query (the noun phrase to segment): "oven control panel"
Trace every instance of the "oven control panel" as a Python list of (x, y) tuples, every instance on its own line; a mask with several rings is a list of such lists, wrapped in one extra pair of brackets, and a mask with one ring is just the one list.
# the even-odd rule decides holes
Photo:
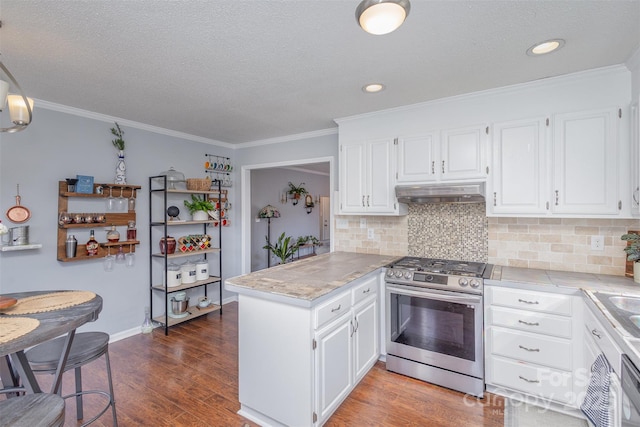
[(390, 283), (402, 284), (419, 287), (441, 289), (467, 293), (482, 294), (482, 279), (473, 277), (457, 276), (420, 271), (398, 268), (387, 268), (386, 275), (386, 281)]

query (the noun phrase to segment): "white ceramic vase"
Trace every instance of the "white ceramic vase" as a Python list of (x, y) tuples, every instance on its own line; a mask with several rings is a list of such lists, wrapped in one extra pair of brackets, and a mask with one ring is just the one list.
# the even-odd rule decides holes
[(635, 262), (633, 263), (634, 277), (634, 282), (639, 283), (640, 283), (640, 262)]
[(116, 167), (115, 184), (126, 184), (126, 167), (124, 159), (124, 151), (120, 150), (118, 153), (118, 159)]

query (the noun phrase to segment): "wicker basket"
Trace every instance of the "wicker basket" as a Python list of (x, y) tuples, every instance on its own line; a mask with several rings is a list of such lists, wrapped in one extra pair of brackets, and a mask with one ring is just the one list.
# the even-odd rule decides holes
[(189, 178), (186, 180), (187, 190), (202, 191), (206, 191), (210, 190), (212, 180), (208, 177), (206, 178)]

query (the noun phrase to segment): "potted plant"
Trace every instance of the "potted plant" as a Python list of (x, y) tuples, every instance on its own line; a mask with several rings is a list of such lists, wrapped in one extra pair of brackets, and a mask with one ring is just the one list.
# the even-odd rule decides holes
[(288, 182), (289, 188), (287, 192), (289, 194), (290, 198), (294, 199), (294, 204), (297, 204), (298, 200), (300, 199), (302, 195), (308, 194), (308, 191), (302, 186), (306, 184), (304, 182), (300, 184), (297, 186), (292, 183), (293, 182)]
[(196, 197), (195, 195), (191, 195), (192, 202), (185, 200), (184, 203), (185, 207), (189, 210), (189, 212), (192, 216), (193, 220), (200, 221), (205, 221), (209, 219), (209, 211), (214, 211), (214, 206), (212, 202), (203, 198)]
[(120, 127), (118, 123), (114, 122), (116, 126), (110, 129), (111, 132), (116, 138), (112, 140), (113, 146), (117, 148), (118, 152), (118, 159), (116, 167), (116, 173), (114, 183), (117, 184), (126, 184), (126, 166), (124, 160), (125, 157), (124, 152), (125, 146), (125, 142), (123, 138), (124, 132)]
[(640, 283), (640, 234), (629, 233), (621, 236), (621, 240), (627, 241), (628, 245), (623, 249), (627, 255), (627, 260), (633, 262), (634, 280), (636, 283)]
[(319, 244), (319, 240), (315, 237), (311, 235), (307, 235), (309, 236), (302, 236), (298, 237), (297, 243), (298, 247), (308, 243), (313, 244), (311, 245), (316, 246)]
[(264, 236), (267, 244), (262, 248), (273, 252), (274, 255), (281, 259), (281, 264), (284, 264), (294, 255), (298, 248), (298, 243), (291, 243), (292, 237), (290, 236), (286, 236), (284, 231), (278, 238), (275, 244), (273, 246), (269, 241), (267, 236)]

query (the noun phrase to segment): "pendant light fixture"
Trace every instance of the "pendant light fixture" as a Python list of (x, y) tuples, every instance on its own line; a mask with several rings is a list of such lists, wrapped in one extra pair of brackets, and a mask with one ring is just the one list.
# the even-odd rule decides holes
[(370, 34), (379, 35), (387, 34), (395, 30), (400, 27), (408, 15), (410, 10), (410, 4), (409, 0), (363, 0), (358, 6), (356, 10), (356, 19), (361, 27)]
[(0, 132), (6, 132), (11, 133), (20, 131), (24, 129), (31, 123), (33, 108), (33, 99), (27, 98), (17, 81), (5, 66), (0, 60), (0, 68), (19, 93), (19, 95), (9, 94), (9, 84), (7, 81), (0, 79), (0, 113), (8, 102), (10, 119), (14, 126), (6, 128), (0, 128)]

